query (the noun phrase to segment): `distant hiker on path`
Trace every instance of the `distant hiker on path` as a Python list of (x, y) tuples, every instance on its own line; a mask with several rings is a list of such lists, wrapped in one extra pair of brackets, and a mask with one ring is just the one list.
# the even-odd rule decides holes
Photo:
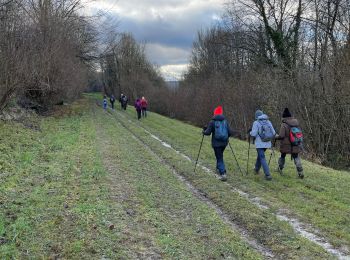
[(114, 95), (111, 95), (110, 100), (111, 106), (114, 111), (114, 105), (115, 99)]
[(141, 105), (141, 101), (138, 97), (138, 99), (136, 99), (134, 106), (136, 110), (137, 114), (137, 117), (139, 121), (141, 118), (141, 112), (142, 108)]
[(287, 154), (291, 154), (291, 157), (294, 161), (297, 171), (299, 178), (304, 178), (303, 169), (301, 162), (301, 158), (300, 158), (299, 154), (302, 150), (303, 135), (300, 129), (298, 120), (293, 117), (288, 108), (285, 108), (282, 115), (282, 122), (281, 127), (276, 139), (281, 140), (280, 144), (280, 148), (281, 156), (278, 161), (278, 170), (281, 175), (285, 164), (285, 158)]
[(121, 109), (126, 110), (127, 106), (128, 100), (127, 96), (123, 94), (121, 94), (119, 101), (121, 105)]
[(268, 164), (265, 157), (265, 153), (266, 149), (268, 149), (272, 147), (271, 140), (275, 138), (276, 133), (267, 115), (266, 115), (260, 110), (255, 111), (255, 120), (253, 124), (252, 129), (250, 132), (250, 136), (252, 136), (255, 140), (255, 144), (257, 152), (257, 158), (254, 170), (255, 174), (259, 174), (260, 168), (262, 167), (264, 171), (266, 180), (272, 180)]
[(142, 115), (143, 117), (147, 117), (147, 109), (148, 103), (146, 99), (144, 98), (146, 97), (142, 97), (141, 101)]
[(221, 106), (217, 106), (214, 111), (214, 115), (212, 119), (209, 123), (208, 126), (203, 128), (203, 134), (208, 136), (212, 133), (212, 141), (211, 141), (214, 151), (216, 159), (216, 172), (220, 175), (220, 179), (223, 181), (227, 180), (225, 164), (224, 165), (223, 154), (225, 149), (228, 144), (229, 137), (232, 135), (229, 125), (223, 114), (223, 110)]
[(106, 110), (107, 108), (107, 99), (106, 95), (104, 95), (103, 104), (103, 109)]

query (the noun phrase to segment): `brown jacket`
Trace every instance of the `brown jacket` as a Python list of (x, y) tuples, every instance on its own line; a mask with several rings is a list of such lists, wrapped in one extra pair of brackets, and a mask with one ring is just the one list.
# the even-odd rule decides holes
[(281, 138), (280, 147), (280, 152), (283, 153), (289, 154), (294, 153), (299, 153), (301, 152), (301, 148), (298, 146), (292, 146), (290, 140), (289, 141), (290, 126), (299, 126), (299, 124), (298, 120), (293, 117), (289, 117), (287, 118), (283, 118), (279, 133), (280, 140)]

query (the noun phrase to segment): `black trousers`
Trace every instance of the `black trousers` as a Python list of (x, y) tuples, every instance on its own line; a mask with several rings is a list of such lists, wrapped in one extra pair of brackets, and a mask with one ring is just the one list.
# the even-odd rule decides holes
[[(293, 159), (296, 159), (298, 157), (298, 153), (292, 153), (291, 155)], [(285, 158), (287, 154), (285, 153), (281, 153), (281, 158)]]
[(139, 120), (141, 117), (141, 110), (137, 110), (137, 116)]

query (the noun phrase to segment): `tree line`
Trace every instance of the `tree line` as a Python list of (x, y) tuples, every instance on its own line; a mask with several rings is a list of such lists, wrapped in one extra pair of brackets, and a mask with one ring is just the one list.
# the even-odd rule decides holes
[(238, 130), (237, 134), (243, 137), (254, 119), (254, 111), (258, 108), (263, 109), (271, 118), (275, 125), (279, 125), (283, 108), (288, 107), (301, 122), (306, 138), (306, 148), (310, 156), (322, 163), (340, 165), (349, 167), (350, 155), (350, 134), (348, 122), (350, 122), (350, 0), (344, 0), (235, 0), (226, 4), (222, 21), (208, 29), (199, 31), (197, 38), (193, 45), (189, 70), (180, 83), (180, 87), (171, 93), (171, 100), (168, 104), (172, 116), (201, 126), (206, 123), (216, 105), (221, 103), (233, 128)]
[(97, 33), (90, 19), (79, 13), (82, 7), (80, 0), (0, 0), (0, 110), (4, 108), (11, 98), (15, 95), (19, 97), (19, 101), (25, 106), (43, 110), (55, 104), (76, 98), (86, 87), (89, 71), (93, 70), (93, 61), (95, 57), (97, 38)]
[[(80, 0), (0, 0), (0, 111), (4, 109), (9, 102), (15, 98), (20, 105), (40, 111), (46, 111), (54, 105), (72, 101), (80, 96), (83, 91), (91, 89), (102, 90), (105, 94), (118, 96), (123, 92), (132, 98), (142, 95), (148, 95), (149, 100), (158, 93), (167, 90), (156, 66), (150, 63), (146, 57), (144, 49), (145, 45), (137, 43), (131, 34), (118, 32), (118, 25), (108, 13), (100, 13), (93, 16), (87, 16), (84, 11), (87, 3)], [(165, 105), (158, 101), (154, 108), (160, 109)]]
[(119, 33), (117, 34), (110, 34), (106, 47), (103, 52), (100, 59), (101, 77), (104, 92), (109, 96), (113, 94), (114, 96), (119, 97), (122, 93), (127, 95), (129, 100), (133, 101), (145, 95), (150, 103), (150, 105), (152, 110), (165, 113), (167, 106), (167, 99), (159, 99), (158, 97), (168, 95), (168, 90), (157, 66), (150, 63), (146, 56), (145, 49), (145, 44), (138, 43), (130, 33)]

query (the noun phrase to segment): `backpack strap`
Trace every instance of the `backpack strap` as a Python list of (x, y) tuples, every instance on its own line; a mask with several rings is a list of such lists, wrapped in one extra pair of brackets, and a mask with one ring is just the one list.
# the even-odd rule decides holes
[(256, 120), (260, 126), (258, 129), (258, 135), (261, 139), (260, 131), (263, 126), (263, 124), (258, 120)]
[(282, 122), (285, 124), (288, 126), (289, 126), (290, 130), (292, 127), (296, 127), (300, 128), (300, 126), (299, 125), (295, 126), (292, 126), (286, 122)]

